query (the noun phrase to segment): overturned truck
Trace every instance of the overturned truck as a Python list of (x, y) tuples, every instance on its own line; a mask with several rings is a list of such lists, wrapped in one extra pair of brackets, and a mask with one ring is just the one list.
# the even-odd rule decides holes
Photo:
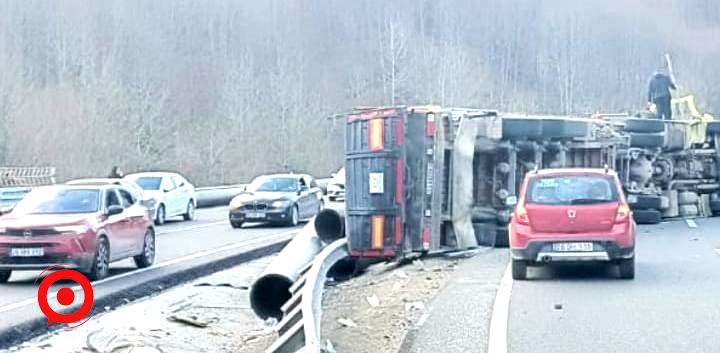
[(444, 250), (470, 248), (478, 245), (507, 247), (508, 239), (507, 227), (519, 187), (526, 173), (535, 169), (569, 167), (614, 168), (620, 177), (637, 224), (654, 224), (666, 219), (711, 216), (720, 212), (720, 122), (696, 109), (693, 96), (673, 100), (675, 117), (672, 121), (657, 120), (653, 113), (623, 114), (596, 114), (590, 117), (580, 117), (507, 114), (489, 110), (444, 108), (433, 106), (374, 108), (358, 109), (346, 114), (346, 226), (351, 256), (379, 258), (405, 257)]

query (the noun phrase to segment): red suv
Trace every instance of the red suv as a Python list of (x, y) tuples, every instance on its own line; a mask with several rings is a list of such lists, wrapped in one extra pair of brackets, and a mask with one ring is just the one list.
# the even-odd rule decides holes
[(537, 266), (550, 263), (599, 262), (618, 265), (621, 278), (634, 279), (634, 266), (635, 224), (615, 172), (605, 169), (547, 169), (527, 174), (523, 183), (516, 207), (513, 213), (509, 229), (509, 236), (512, 259), (512, 277), (517, 280), (525, 279), (527, 274), (527, 266)]
[(8, 282), (12, 270), (37, 270), (56, 265), (86, 272), (91, 281), (108, 276), (110, 262), (132, 257), (139, 268), (152, 265), (155, 255), (155, 235), (152, 223), (145, 208), (135, 199), (130, 191), (115, 185), (94, 185), (74, 186), (64, 185), (37, 188), (32, 191), (8, 214), (0, 218), (0, 283)]

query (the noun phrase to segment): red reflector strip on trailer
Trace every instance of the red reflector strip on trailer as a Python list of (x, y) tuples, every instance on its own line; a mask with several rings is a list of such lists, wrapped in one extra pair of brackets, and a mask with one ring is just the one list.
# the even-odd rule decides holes
[(350, 252), (351, 257), (360, 258), (366, 258), (370, 257), (374, 258), (383, 257), (387, 258), (388, 257), (395, 257), (395, 252), (391, 250), (384, 250), (386, 251), (378, 250), (371, 250), (359, 251), (355, 250)]
[(400, 216), (396, 216), (395, 221), (395, 237), (396, 245), (399, 245), (398, 246), (402, 244), (403, 236), (402, 222)]
[(370, 150), (373, 151), (384, 150), (384, 119), (373, 119), (368, 121), (368, 137), (369, 141), (368, 142)]
[(395, 200), (398, 205), (402, 205), (404, 198), (404, 164), (402, 160), (397, 160), (396, 164), (395, 183)]
[(400, 146), (404, 145), (404, 124), (402, 119), (401, 118), (397, 118), (395, 122), (395, 137), (396, 145)]
[(372, 216), (371, 227), (371, 248), (376, 249), (382, 249), (384, 241), (384, 216), (380, 215), (381, 216)]
[(423, 237), (423, 242), (422, 247), (423, 245), (423, 250), (429, 250), (430, 248), (431, 233), (430, 229), (428, 225), (425, 225), (423, 229), (423, 234), (422, 239)]
[(426, 135), (429, 137), (434, 137), (436, 128), (435, 125), (435, 118), (434, 114), (430, 113), (428, 115), (427, 113), (426, 130)]

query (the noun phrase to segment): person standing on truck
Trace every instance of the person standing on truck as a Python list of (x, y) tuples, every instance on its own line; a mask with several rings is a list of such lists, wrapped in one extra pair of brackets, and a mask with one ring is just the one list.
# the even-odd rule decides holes
[(659, 119), (670, 120), (672, 119), (672, 112), (671, 101), (672, 97), (670, 89), (676, 90), (676, 87), (673, 81), (669, 76), (664, 74), (662, 70), (658, 70), (654, 74), (649, 83), (648, 96), (648, 105), (655, 104), (657, 115)]
[(122, 171), (119, 166), (113, 166), (111, 172), (109, 176), (109, 178), (122, 178), (124, 177), (124, 173)]

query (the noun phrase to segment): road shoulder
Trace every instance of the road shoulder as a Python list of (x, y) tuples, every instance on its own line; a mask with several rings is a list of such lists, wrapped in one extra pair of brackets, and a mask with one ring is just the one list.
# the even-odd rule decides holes
[(508, 250), (502, 249), (492, 249), (480, 253), (473, 258), (460, 262), (459, 266), (448, 279), (446, 284), (432, 301), (426, 318), (420, 320), (411, 327), (400, 351), (404, 353), (471, 352), (486, 352), (493, 305), (498, 287), (509, 260)]

